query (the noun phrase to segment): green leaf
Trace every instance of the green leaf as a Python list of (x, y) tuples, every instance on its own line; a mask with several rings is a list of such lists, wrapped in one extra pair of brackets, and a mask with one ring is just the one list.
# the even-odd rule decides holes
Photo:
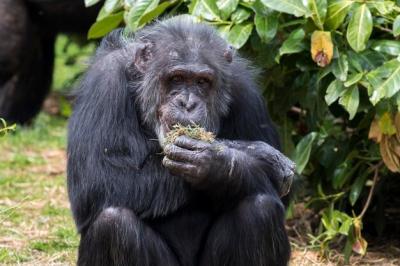
[(381, 15), (385, 15), (389, 13), (393, 10), (394, 4), (394, 2), (390, 1), (370, 1), (372, 2), (367, 2), (368, 6), (377, 10)]
[(339, 100), (339, 104), (341, 104), (346, 110), (349, 114), (349, 118), (351, 121), (354, 117), (357, 111), (359, 104), (359, 94), (358, 87), (356, 86), (352, 86), (354, 87), (347, 88), (345, 92), (341, 97)]
[(231, 20), (236, 24), (239, 24), (243, 22), (249, 18), (251, 14), (247, 9), (239, 7), (231, 16)]
[(104, 11), (109, 14), (110, 14), (114, 12), (119, 9), (123, 8), (123, 4), (122, 0), (106, 0), (104, 4)]
[(279, 54), (277, 58), (276, 57), (277, 62), (281, 56), (285, 54), (291, 54), (300, 52), (304, 50), (305, 46), (303, 42), (302, 42), (305, 37), (305, 33), (303, 29), (298, 29), (294, 31), (293, 31), (283, 43), (279, 50)]
[(347, 75), (349, 67), (348, 63), (347, 56), (346, 54), (342, 54), (333, 62), (332, 67), (332, 71), (336, 78), (340, 80), (341, 81), (346, 81), (347, 79)]
[(362, 78), (364, 74), (365, 73), (354, 73), (356, 74), (352, 74), (349, 78), (344, 84), (345, 87), (349, 87), (359, 82)]
[(331, 82), (327, 89), (325, 97), (325, 100), (328, 105), (330, 105), (334, 102), (341, 96), (345, 93), (346, 90), (342, 82), (338, 80), (335, 80)]
[(228, 38), (231, 27), (231, 25), (220, 25), (222, 26), (218, 26), (217, 29), (218, 31), (220, 36), (227, 41), (228, 41)]
[(217, 7), (219, 8), (221, 15), (221, 17), (225, 20), (229, 18), (233, 11), (235, 11), (239, 3), (239, 0), (217, 0)]
[(380, 118), (379, 116), (378, 124), (382, 134), (385, 134), (390, 136), (396, 134), (396, 130), (397, 131), (395, 126), (393, 123), (392, 115), (388, 112), (385, 112)]
[(304, 6), (301, 0), (261, 0), (262, 3), (266, 6), (274, 10), (294, 15), (298, 17), (304, 16), (308, 16), (307, 17), (311, 15), (310, 11)]
[(89, 7), (94, 5), (100, 2), (100, 0), (84, 0), (84, 3), (86, 7)]
[(327, 12), (327, 0), (306, 0), (307, 6), (309, 10), (310, 10), (312, 14), (311, 16), (315, 24), (319, 29), (323, 30), (323, 26), (325, 21), (325, 19)]
[(379, 52), (388, 54), (394, 56), (398, 56), (400, 53), (400, 43), (399, 41), (389, 40), (376, 40), (378, 41), (373, 41), (371, 44), (371, 48), (376, 51)]
[(343, 22), (349, 11), (351, 7), (354, 2), (353, 1), (345, 0), (328, 0), (327, 17), (326, 15), (325, 25), (326, 25), (328, 29), (333, 30), (337, 29)]
[(366, 44), (372, 32), (373, 25), (372, 16), (370, 11), (366, 4), (361, 4), (356, 7), (350, 20), (347, 30), (347, 35), (346, 35), (349, 45), (357, 52), (363, 51), (366, 47)]
[(256, 27), (256, 30), (262, 41), (266, 43), (270, 42), (275, 36), (277, 32), (278, 26), (278, 17), (277, 13), (271, 13), (267, 15), (266, 16), (258, 14), (256, 14), (254, 19), (254, 23)]
[(352, 185), (351, 188), (349, 196), (349, 200), (351, 205), (354, 206), (358, 199), (361, 193), (364, 186), (369, 173), (370, 172), (366, 171), (364, 173), (358, 176)]
[(247, 41), (252, 31), (253, 27), (253, 23), (244, 23), (240, 24), (234, 25), (228, 35), (228, 41), (231, 45), (237, 49), (241, 48)]
[(348, 173), (350, 169), (348, 168), (350, 167), (348, 162), (342, 162), (334, 171), (334, 172), (332, 180), (332, 187), (335, 189), (341, 189), (346, 181), (347, 181), (347, 173)]
[(397, 107), (397, 111), (400, 112), (400, 93), (397, 93), (396, 98), (395, 96), (395, 100)]
[(97, 16), (96, 21), (99, 21), (106, 17), (110, 15), (111, 14), (108, 14), (104, 9), (104, 5), (100, 10)]
[(298, 174), (301, 174), (305, 168), (309, 160), (311, 151), (313, 144), (317, 138), (318, 134), (316, 132), (312, 132), (308, 134), (308, 135), (301, 139), (301, 140), (297, 145), (294, 154), (293, 158), (296, 165), (296, 170)]
[(216, 1), (212, 0), (198, 0), (192, 4), (191, 4), (190, 8), (192, 15), (211, 21), (219, 21), (221, 20), (219, 10), (217, 6)]
[(371, 103), (375, 105), (377, 103), (383, 98), (390, 98), (400, 90), (400, 61), (396, 58), (385, 63), (381, 66), (367, 74), (367, 79), (373, 87), (373, 91), (370, 99)]
[(158, 5), (159, 1), (160, 0), (137, 0), (129, 11), (129, 12), (126, 19), (126, 23), (128, 26), (130, 30), (135, 31), (137, 30), (140, 24), (140, 21), (143, 15), (153, 9)]
[(177, 1), (168, 1), (164, 2), (159, 5), (152, 10), (149, 11), (142, 16), (139, 23), (139, 26), (141, 26), (148, 23), (154, 19), (158, 17), (168, 8), (173, 5), (177, 3)]
[(347, 237), (350, 227), (352, 226), (353, 220), (351, 217), (347, 216), (347, 219), (343, 220), (341, 225), (338, 231), (338, 233), (343, 234), (341, 235), (346, 235)]
[(400, 15), (398, 15), (395, 19), (395, 20), (393, 24), (393, 35), (396, 37), (400, 35)]
[(114, 29), (119, 26), (119, 25), (123, 20), (123, 16), (124, 12), (122, 11), (118, 13), (113, 15), (110, 15), (94, 23), (90, 28), (88, 34), (88, 39), (93, 39), (102, 37), (113, 30)]

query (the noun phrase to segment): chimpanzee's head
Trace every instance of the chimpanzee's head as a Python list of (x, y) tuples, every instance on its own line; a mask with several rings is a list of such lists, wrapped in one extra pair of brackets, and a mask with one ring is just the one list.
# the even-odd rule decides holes
[(218, 35), (214, 29), (207, 25), (196, 23), (189, 19), (173, 18), (143, 29), (136, 34), (135, 66), (140, 74), (138, 89), (138, 103), (141, 109), (142, 118), (146, 125), (154, 129), (162, 146), (166, 133), (177, 123), (184, 125), (196, 124), (217, 135), (220, 127), (221, 118), (228, 114), (231, 99), (230, 82), (232, 73), (231, 68), (234, 50)]

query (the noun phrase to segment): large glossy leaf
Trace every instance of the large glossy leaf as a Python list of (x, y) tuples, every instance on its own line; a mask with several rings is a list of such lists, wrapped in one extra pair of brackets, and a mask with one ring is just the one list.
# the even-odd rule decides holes
[(126, 19), (127, 20), (126, 22), (129, 27), (132, 31), (134, 31), (139, 27), (140, 23), (140, 21), (143, 15), (153, 9), (158, 5), (159, 1), (160, 0), (137, 0), (132, 7), (129, 12)]
[(240, 24), (234, 25), (228, 35), (228, 40), (231, 45), (237, 49), (241, 48), (246, 42), (248, 39), (252, 31), (253, 27), (253, 23), (244, 23)]
[(212, 0), (196, 0), (191, 3), (189, 11), (190, 11), (192, 15), (212, 21), (220, 21), (221, 19), (219, 10), (217, 6), (216, 1)]
[(305, 168), (309, 160), (313, 144), (317, 138), (318, 134), (316, 132), (312, 132), (308, 134), (308, 135), (301, 139), (301, 140), (297, 145), (294, 154), (293, 159), (296, 165), (296, 170), (298, 174), (301, 174)]
[(349, 196), (349, 200), (352, 206), (356, 203), (363, 189), (369, 173), (370, 172), (366, 171), (365, 172), (359, 175), (354, 182), (351, 187), (350, 193)]
[(353, 86), (351, 87), (346, 89), (346, 90), (339, 100), (339, 104), (341, 104), (346, 110), (349, 114), (349, 118), (351, 121), (354, 117), (357, 111), (359, 104), (359, 93), (358, 88), (357, 86)]
[(347, 40), (350, 46), (357, 52), (363, 51), (366, 47), (366, 44), (372, 32), (373, 23), (372, 18), (371, 12), (366, 4), (361, 4), (356, 7), (350, 20), (347, 30), (347, 35), (346, 33)]
[(119, 13), (112, 15), (107, 16), (93, 24), (90, 28), (88, 34), (88, 39), (92, 39), (99, 38), (104, 36), (118, 26), (123, 20), (123, 12), (119, 12)]
[(334, 61), (332, 65), (332, 71), (336, 78), (340, 80), (341, 81), (346, 81), (347, 79), (347, 75), (349, 67), (347, 57), (348, 56), (344, 54), (340, 54), (340, 56), (335, 60)]
[(225, 21), (231, 15), (233, 11), (235, 11), (239, 3), (239, 0), (217, 0), (216, 3), (220, 11), (221, 16)]
[(400, 55), (400, 41), (390, 40), (376, 40), (378, 41), (373, 41), (371, 44), (371, 48), (376, 51), (383, 53), (390, 54), (388, 55), (396, 56)]
[(352, 74), (344, 84), (345, 87), (349, 87), (359, 82), (363, 77), (364, 73), (356, 73)]
[(306, 0), (307, 6), (309, 10), (310, 10), (312, 14), (311, 16), (315, 24), (319, 29), (323, 30), (323, 26), (325, 21), (325, 19), (327, 12), (327, 0)]
[(218, 27), (217, 28), (217, 29), (219, 33), (220, 36), (227, 41), (228, 41), (228, 38), (230, 30), (232, 26), (230, 25), (222, 25)]
[(89, 7), (94, 5), (100, 2), (102, 0), (84, 0), (84, 3), (86, 7)]
[(400, 35), (400, 15), (398, 15), (395, 19), (395, 20), (393, 24), (393, 35), (396, 37)]
[(274, 10), (294, 15), (298, 17), (303, 16), (310, 16), (311, 12), (304, 6), (301, 0), (261, 0), (262, 3), (266, 6)]
[(105, 12), (109, 14), (112, 13), (117, 10), (122, 8), (123, 6), (123, 1), (121, 0), (106, 0), (104, 4), (104, 8)]
[(370, 100), (374, 105), (382, 99), (391, 97), (395, 94), (400, 90), (400, 61), (396, 58), (385, 63), (381, 66), (367, 74), (367, 79), (373, 87), (373, 91)]
[(239, 7), (236, 11), (232, 13), (231, 18), (231, 19), (235, 24), (239, 24), (243, 22), (249, 18), (251, 14), (252, 13), (248, 10), (244, 8)]
[(393, 1), (379, 1), (375, 0), (373, 1), (367, 1), (368, 6), (372, 9), (376, 9), (381, 15), (385, 15), (391, 12), (392, 12), (393, 8), (395, 4)]
[(154, 9), (149, 11), (142, 16), (139, 23), (140, 26), (150, 22), (151, 21), (156, 18), (160, 15), (168, 8), (173, 5), (177, 3), (177, 1), (168, 1), (164, 2), (155, 7)]
[(278, 26), (278, 17), (276, 13), (271, 13), (267, 15), (256, 14), (254, 19), (254, 23), (256, 27), (256, 30), (258, 34), (263, 42), (267, 43), (272, 40), (275, 36), (277, 32)]
[(354, 1), (346, 0), (328, 0), (327, 17), (326, 15), (325, 25), (326, 25), (328, 29), (332, 30), (336, 29), (342, 24), (350, 9)]
[(325, 97), (325, 100), (328, 105), (330, 105), (334, 102), (341, 96), (345, 93), (346, 89), (341, 81), (337, 80), (335, 80), (331, 82), (327, 89)]
[(279, 50), (279, 54), (276, 60), (279, 61), (280, 56), (284, 55), (285, 54), (291, 54), (300, 52), (304, 50), (305, 46), (303, 42), (302, 42), (305, 36), (305, 33), (303, 29), (298, 29), (294, 31), (293, 31), (283, 43), (280, 49)]

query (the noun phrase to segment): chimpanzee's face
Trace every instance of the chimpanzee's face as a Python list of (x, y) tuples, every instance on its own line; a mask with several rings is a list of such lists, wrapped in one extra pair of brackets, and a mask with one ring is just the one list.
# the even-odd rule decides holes
[(155, 42), (145, 42), (136, 49), (135, 64), (136, 68), (143, 76), (138, 93), (139, 104), (143, 121), (148, 127), (153, 128), (158, 137), (160, 144), (164, 144), (166, 134), (177, 124), (185, 125), (195, 124), (217, 135), (219, 130), (222, 117), (228, 114), (231, 97), (229, 78), (232, 59), (232, 49), (223, 41), (210, 43), (194, 38), (187, 38), (175, 42), (171, 41), (164, 44)]
[(209, 131), (217, 133), (219, 126), (219, 117), (213, 116), (213, 98), (216, 97), (218, 89), (214, 70), (206, 64), (196, 63), (190, 64), (179, 64), (170, 68), (161, 75), (160, 85), (161, 101), (158, 110), (159, 129), (158, 135), (159, 139), (162, 143), (166, 133), (176, 124), (186, 125), (193, 124), (199, 125)]

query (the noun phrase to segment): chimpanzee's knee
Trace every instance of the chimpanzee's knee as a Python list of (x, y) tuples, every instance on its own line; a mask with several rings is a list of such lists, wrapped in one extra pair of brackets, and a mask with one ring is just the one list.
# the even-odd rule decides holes
[(78, 265), (105, 265), (109, 266), (118, 265), (137, 266), (164, 265), (168, 266), (173, 265), (177, 265), (174, 255), (164, 241), (149, 227), (134, 214), (133, 211), (127, 208), (115, 207), (110, 207), (103, 210), (89, 228), (82, 233), (78, 259)]
[(277, 196), (262, 194), (248, 197), (242, 200), (236, 208), (224, 214), (215, 224), (210, 231), (200, 265), (205, 266), (229, 265), (236, 266), (246, 265), (261, 266), (267, 265), (272, 266), (282, 266), (287, 265), (290, 255), (290, 245), (285, 231), (284, 222), (285, 215), (283, 205)]

